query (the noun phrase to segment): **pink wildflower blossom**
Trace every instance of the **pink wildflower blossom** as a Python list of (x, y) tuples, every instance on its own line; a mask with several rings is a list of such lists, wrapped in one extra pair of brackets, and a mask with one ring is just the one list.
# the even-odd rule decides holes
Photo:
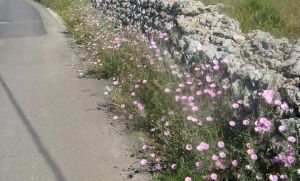
[(258, 158), (256, 154), (253, 154), (250, 156), (252, 160), (257, 160)]
[(218, 177), (216, 173), (212, 173), (210, 177), (212, 180), (217, 180)]
[(259, 119), (260, 120), (255, 121), (255, 131), (262, 133), (269, 131), (270, 131), (271, 127), (271, 123), (267, 118), (263, 117)]
[(250, 120), (245, 119), (247, 120), (243, 120), (243, 125), (248, 126), (250, 122), (248, 121)]
[(187, 144), (186, 146), (186, 150), (191, 151), (193, 147), (192, 146), (191, 144)]
[(281, 132), (283, 132), (287, 131), (287, 127), (284, 125), (280, 125), (282, 126), (279, 126), (278, 130)]
[(206, 118), (206, 120), (210, 122), (213, 121), (213, 118), (209, 116), (209, 117)]
[(142, 159), (140, 162), (141, 165), (144, 166), (146, 165), (148, 161), (146, 159)]
[(239, 108), (239, 104), (235, 103), (231, 105), (233, 106), (232, 107), (235, 109)]
[(176, 170), (177, 168), (177, 164), (172, 164), (171, 167), (172, 170)]
[(226, 153), (224, 152), (220, 152), (219, 155), (220, 158), (225, 158), (226, 157)]
[(219, 160), (218, 160), (214, 162), (216, 163), (215, 164), (217, 168), (225, 170), (223, 169), (225, 169), (225, 165)]
[(261, 95), (265, 100), (268, 104), (272, 104), (273, 102), (273, 97), (275, 93), (275, 91), (273, 90), (263, 90), (263, 93), (262, 91)]
[(143, 150), (146, 150), (148, 147), (148, 145), (144, 144), (142, 147)]
[(206, 76), (206, 80), (208, 83), (212, 82), (212, 78), (210, 76)]
[(279, 100), (275, 100), (274, 103), (275, 105), (279, 105), (279, 106), (283, 103)]
[(167, 130), (162, 133), (166, 136), (170, 136), (170, 132)]
[(287, 104), (288, 103), (283, 102), (285, 103), (283, 103), (280, 105), (281, 109), (285, 110), (286, 112), (289, 108)]
[(192, 181), (192, 178), (191, 177), (187, 177), (186, 176), (185, 181)]
[(288, 139), (289, 142), (294, 143), (296, 142), (296, 138), (293, 136), (289, 136)]
[(201, 164), (198, 160), (195, 164), (196, 170), (198, 170), (198, 172), (201, 168)]
[(193, 110), (194, 112), (199, 110), (198, 106), (193, 106), (192, 108), (192, 112)]
[(224, 148), (225, 144), (223, 141), (219, 141), (217, 144), (218, 147), (220, 148)]
[(216, 161), (220, 158), (218, 156), (214, 154), (214, 156), (213, 154), (211, 159), (214, 161)]
[(198, 145), (197, 146), (197, 150), (200, 151), (207, 151), (209, 149), (209, 145), (207, 143), (203, 142), (202, 142)]
[(269, 176), (269, 180), (272, 181), (278, 181), (278, 176), (270, 174)]
[(235, 167), (239, 166), (238, 165), (238, 161), (237, 160), (233, 160), (232, 162), (232, 166)]
[(236, 126), (236, 122), (234, 121), (229, 121), (229, 125), (232, 127), (235, 127)]
[(221, 62), (224, 64), (229, 64), (229, 60), (226, 58), (224, 58)]

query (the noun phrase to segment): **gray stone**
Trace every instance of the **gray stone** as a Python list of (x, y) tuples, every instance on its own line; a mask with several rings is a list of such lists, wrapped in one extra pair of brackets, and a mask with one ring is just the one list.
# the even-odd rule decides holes
[(223, 43), (222, 41), (222, 46), (226, 48), (232, 45), (232, 41), (229, 39), (224, 39)]
[(297, 136), (300, 132), (300, 119), (298, 118), (291, 118), (287, 119), (284, 119), (280, 120), (281, 124), (286, 126), (288, 129), (286, 133), (285, 134), (290, 136), (291, 135), (296, 135), (297, 133)]
[(241, 44), (244, 42), (245, 38), (244, 36), (240, 35), (236, 35), (238, 34), (234, 35), (233, 34), (233, 39), (236, 43)]
[[(289, 104), (299, 111), (299, 100), (298, 89), (300, 73), (300, 44), (299, 40), (291, 43), (286, 38), (276, 39), (271, 34), (257, 30), (244, 35), (240, 28), (240, 23), (219, 12), (220, 5), (212, 5), (206, 6), (199, 1), (181, 0), (133, 0), (129, 1), (125, 0), (97, 0), (98, 5), (94, 5), (104, 14), (110, 17), (113, 13), (117, 13), (118, 19), (129, 24), (139, 24), (143, 30), (151, 29), (150, 33), (157, 31), (166, 31), (164, 26), (166, 22), (174, 21), (178, 26), (174, 29), (179, 35), (176, 40), (176, 49), (182, 49), (185, 59), (190, 58), (194, 59), (195, 53), (205, 49), (202, 53), (211, 59), (217, 56), (218, 58), (227, 57), (231, 60), (228, 67), (229, 77), (234, 83), (234, 89), (247, 95), (244, 97), (249, 97), (253, 96), (252, 92), (258, 89), (272, 88), (276, 90), (280, 90), (282, 99), (289, 101)], [(286, 81), (287, 78), (295, 83), (291, 84)]]

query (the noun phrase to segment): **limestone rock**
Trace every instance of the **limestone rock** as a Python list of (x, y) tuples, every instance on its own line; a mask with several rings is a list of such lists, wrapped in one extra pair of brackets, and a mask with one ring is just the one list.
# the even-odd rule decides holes
[(191, 16), (195, 16), (203, 12), (205, 8), (205, 6), (202, 2), (198, 1), (187, 1), (182, 3), (181, 13), (182, 15)]
[(233, 34), (233, 39), (236, 43), (240, 44), (244, 44), (243, 43), (245, 39), (245, 37), (241, 35), (236, 35), (238, 34), (234, 35)]

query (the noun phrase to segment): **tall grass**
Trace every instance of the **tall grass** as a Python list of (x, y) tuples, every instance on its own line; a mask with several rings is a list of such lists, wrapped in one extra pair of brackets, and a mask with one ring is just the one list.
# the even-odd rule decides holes
[(278, 37), (286, 37), (291, 39), (295, 39), (300, 38), (300, 1), (298, 0), (241, 0), (201, 0), (207, 4), (222, 3), (226, 6), (223, 10), (225, 13), (238, 20), (241, 24), (243, 31), (248, 32), (255, 29), (259, 29), (265, 31), (270, 32)]

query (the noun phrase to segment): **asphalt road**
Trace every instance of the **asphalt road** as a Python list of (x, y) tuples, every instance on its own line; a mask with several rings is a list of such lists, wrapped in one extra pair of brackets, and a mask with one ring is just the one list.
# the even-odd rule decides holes
[[(97, 80), (85, 79), (78, 79), (78, 59), (69, 45), (69, 41), (62, 32), (64, 27), (49, 11), (31, 0), (0, 0), (0, 181), (26, 181), (30, 180), (43, 181), (105, 181), (126, 180), (127, 176), (122, 170), (128, 168), (135, 160), (128, 157), (127, 149), (136, 143), (134, 135), (119, 135), (110, 124), (109, 115), (96, 109), (97, 105), (104, 102), (102, 87)], [(135, 176), (133, 180), (145, 180), (144, 177)]]

